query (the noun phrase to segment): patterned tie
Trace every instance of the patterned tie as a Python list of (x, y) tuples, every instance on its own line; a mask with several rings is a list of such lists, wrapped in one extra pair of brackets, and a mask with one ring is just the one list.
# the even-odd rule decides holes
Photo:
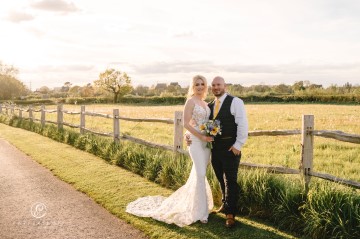
[(220, 105), (220, 101), (218, 100), (216, 100), (214, 112), (213, 119), (215, 119), (219, 111)]

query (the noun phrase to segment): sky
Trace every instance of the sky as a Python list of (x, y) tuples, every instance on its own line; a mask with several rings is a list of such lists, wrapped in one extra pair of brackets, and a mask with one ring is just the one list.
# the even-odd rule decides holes
[(82, 86), (95, 80), (108, 68), (124, 71), (131, 77), (133, 85), (145, 85), (150, 86), (160, 83), (178, 82), (181, 86), (187, 86), (194, 75), (199, 74), (203, 75), (210, 81), (217, 75), (223, 76), (227, 83), (240, 84), (247, 86), (258, 84), (286, 84), (291, 85), (297, 81), (307, 81), (327, 87), (333, 84), (342, 85), (348, 82), (354, 85), (360, 84), (360, 1), (356, 0), (183, 0), (179, 1), (167, 0), (101, 0), (1, 0), (0, 9), (0, 60), (3, 64), (12, 65), (19, 69), (18, 78), (33, 90), (42, 86), (55, 87), (61, 86), (66, 82)]

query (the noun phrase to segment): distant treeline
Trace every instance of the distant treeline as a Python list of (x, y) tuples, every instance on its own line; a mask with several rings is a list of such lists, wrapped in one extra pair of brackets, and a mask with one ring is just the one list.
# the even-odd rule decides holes
[[(347, 95), (236, 95), (246, 103), (313, 103), (336, 104), (360, 104), (360, 94), (354, 95), (345, 94)], [(113, 99), (109, 97), (70, 97), (68, 98), (35, 99), (29, 100), (0, 101), (1, 102), (9, 102), (21, 105), (30, 105), (53, 104), (63, 103), (66, 104), (107, 104), (113, 103)], [(133, 96), (129, 95), (118, 99), (118, 103), (123, 104), (132, 104), (155, 105), (179, 105), (184, 104), (186, 100), (186, 96), (155, 96), (147, 97)], [(208, 96), (207, 101), (209, 102), (214, 99), (212, 96)]]
[[(164, 104), (168, 105), (179, 104), (184, 104), (189, 87), (182, 87), (176, 82), (168, 83), (159, 83), (150, 87), (141, 85), (136, 86), (132, 86), (130, 78), (126, 73), (113, 69), (108, 69), (101, 73), (98, 79), (86, 84), (82, 86), (74, 85), (70, 82), (65, 82), (62, 86), (51, 89), (47, 86), (43, 86), (33, 92), (22, 82), (17, 77), (18, 70), (12, 66), (4, 64), (0, 60), (0, 102), (9, 101), (19, 104), (54, 104), (58, 103), (81, 104), (106, 103), (145, 104)], [(284, 84), (274, 85), (261, 84), (248, 86), (244, 86), (240, 84), (227, 84), (227, 90), (230, 94), (242, 98), (245, 102), (252, 103), (320, 103), (343, 104), (360, 104), (360, 84), (354, 85), (348, 82), (343, 85), (331, 85), (327, 87), (307, 81), (297, 81), (291, 85)], [(213, 98), (209, 95), (208, 99), (209, 101)], [(209, 85), (209, 93), (212, 89)]]

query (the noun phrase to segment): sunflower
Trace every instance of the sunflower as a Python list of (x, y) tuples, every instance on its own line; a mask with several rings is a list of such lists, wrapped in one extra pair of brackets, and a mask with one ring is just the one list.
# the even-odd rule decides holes
[(215, 127), (211, 130), (210, 134), (214, 136), (218, 133), (218, 129), (219, 128)]

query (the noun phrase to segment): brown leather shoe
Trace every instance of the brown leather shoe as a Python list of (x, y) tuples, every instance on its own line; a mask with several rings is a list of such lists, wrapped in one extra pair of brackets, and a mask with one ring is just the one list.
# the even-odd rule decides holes
[(219, 213), (223, 213), (225, 208), (223, 203), (219, 208), (212, 211), (212, 213), (216, 214)]
[(231, 228), (235, 226), (235, 219), (233, 214), (227, 214), (226, 217), (226, 222), (225, 226), (228, 228)]

